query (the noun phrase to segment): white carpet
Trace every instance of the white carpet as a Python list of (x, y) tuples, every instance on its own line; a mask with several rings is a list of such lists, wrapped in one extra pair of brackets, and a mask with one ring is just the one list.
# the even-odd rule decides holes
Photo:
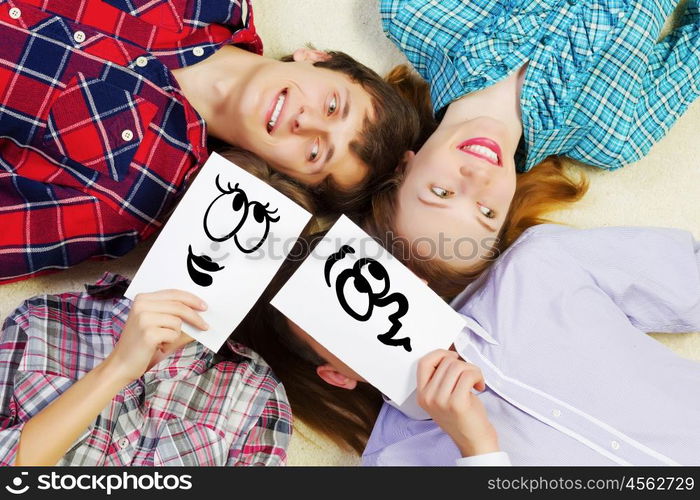
[[(557, 220), (581, 227), (621, 225), (667, 226), (689, 230), (700, 240), (700, 102), (696, 102), (665, 139), (654, 147), (650, 155), (642, 161), (613, 173), (587, 168), (591, 183), (590, 193), (577, 206), (557, 215)], [(268, 55), (275, 56), (286, 54), (309, 42), (320, 49), (340, 49), (361, 60), (382, 73), (405, 60), (395, 47), (382, 36), (376, 0), (254, 0), (255, 19)], [(90, 262), (60, 273), (0, 287), (0, 316), (4, 317), (25, 298), (38, 294), (80, 289), (84, 283), (94, 282), (106, 269), (132, 277), (149, 244), (144, 244), (122, 259), (108, 262)], [(358, 463), (358, 457), (335, 446), (298, 422), (289, 452), (291, 465), (345, 465)], [(654, 336), (680, 355), (700, 361), (700, 333), (677, 335)]]

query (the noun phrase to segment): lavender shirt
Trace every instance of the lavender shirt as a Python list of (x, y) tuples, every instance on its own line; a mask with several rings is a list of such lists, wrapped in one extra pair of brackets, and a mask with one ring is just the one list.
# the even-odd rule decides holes
[[(577, 230), (555, 225), (540, 225), (527, 230), (476, 283), (471, 284), (452, 304), (471, 321), (454, 344), (463, 358), (481, 367), (488, 387), (480, 396), (497, 431), (501, 448), (508, 454), (513, 465), (700, 464), (700, 363), (682, 358), (643, 332), (677, 332), (700, 331), (700, 245), (686, 232), (670, 229), (632, 228), (608, 228)], [(389, 404), (384, 404), (362, 459), (365, 465), (455, 465), (460, 455), (453, 441), (431, 420), (412, 419)]]

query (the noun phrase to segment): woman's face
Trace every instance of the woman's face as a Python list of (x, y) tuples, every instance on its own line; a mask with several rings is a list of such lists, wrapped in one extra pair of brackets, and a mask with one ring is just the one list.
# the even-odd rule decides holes
[(400, 236), (407, 239), (415, 253), (411, 258), (439, 259), (456, 269), (469, 269), (482, 260), (491, 256), (514, 194), (516, 185), (514, 155), (517, 145), (509, 143), (505, 127), (500, 121), (486, 117), (480, 117), (452, 126), (440, 126), (416, 155), (409, 155), (404, 181), (399, 189), (396, 228)]

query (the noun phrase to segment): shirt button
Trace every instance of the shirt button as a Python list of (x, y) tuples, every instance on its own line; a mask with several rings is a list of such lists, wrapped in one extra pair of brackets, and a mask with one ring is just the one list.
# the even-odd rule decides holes
[(73, 35), (74, 40), (78, 43), (81, 43), (85, 40), (86, 36), (84, 32), (82, 31), (76, 31)]
[(10, 18), (14, 19), (18, 19), (21, 15), (21, 11), (20, 9), (15, 7), (16, 8), (12, 8), (9, 10), (9, 14)]
[(148, 62), (148, 59), (145, 57), (141, 56), (136, 59), (136, 65), (140, 67), (144, 67), (147, 66)]
[(542, 45), (549, 45), (552, 41), (552, 37), (549, 35), (545, 35), (542, 39), (541, 41)]
[(612, 449), (617, 450), (621, 447), (620, 446), (619, 442), (615, 441), (612, 441), (611, 444)]
[(199, 57), (203, 55), (204, 54), (204, 50), (203, 48), (198, 46), (199, 47), (195, 47), (192, 51), (195, 56)]
[(133, 138), (133, 133), (131, 130), (127, 129), (126, 129), (122, 131), (121, 136), (124, 141), (131, 141)]
[(554, 417), (560, 417), (561, 415), (561, 411), (558, 409), (553, 409), (551, 413)]
[(134, 394), (138, 396), (142, 394), (143, 390), (143, 388), (139, 386), (134, 389)]
[(129, 440), (126, 438), (121, 438), (117, 443), (119, 447), (119, 448), (123, 449), (127, 447), (129, 444)]

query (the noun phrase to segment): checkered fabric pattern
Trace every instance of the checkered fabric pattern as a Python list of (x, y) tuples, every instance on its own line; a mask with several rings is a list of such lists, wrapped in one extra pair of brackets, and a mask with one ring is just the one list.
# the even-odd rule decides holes
[(129, 251), (136, 243), (158, 229), (190, 179), (207, 158), (205, 124), (181, 92), (170, 70), (199, 62), (225, 44), (231, 43), (261, 54), (262, 45), (254, 27), (249, 0), (0, 0), (0, 211), (0, 283), (24, 278), (53, 269), (66, 268), (90, 257), (117, 257)]
[(700, 92), (700, 20), (698, 0), (690, 0), (680, 26), (661, 41), (657, 42), (663, 24), (679, 2), (669, 0), (381, 0), (382, 25), (388, 37), (402, 50), (420, 74), (430, 83), (434, 109), (439, 113), (452, 101), (496, 82), (528, 62), (521, 98), (524, 140), (516, 156), (517, 170), (526, 171), (550, 155), (560, 154), (602, 168), (612, 170), (639, 159), (662, 137)]
[[(228, 343), (229, 353), (223, 361), (196, 341), (152, 367), (140, 378), (122, 389), (69, 450), (58, 465), (156, 465), (277, 465), (286, 463), (286, 451), (292, 431), (291, 412), (285, 391), (262, 358), (240, 344)], [(119, 339), (131, 302), (121, 296), (127, 285), (126, 279), (107, 273), (100, 282), (88, 288), (88, 293), (67, 293), (30, 299), (6, 320), (0, 340), (0, 465), (13, 465), (23, 425), (106, 357)]]

